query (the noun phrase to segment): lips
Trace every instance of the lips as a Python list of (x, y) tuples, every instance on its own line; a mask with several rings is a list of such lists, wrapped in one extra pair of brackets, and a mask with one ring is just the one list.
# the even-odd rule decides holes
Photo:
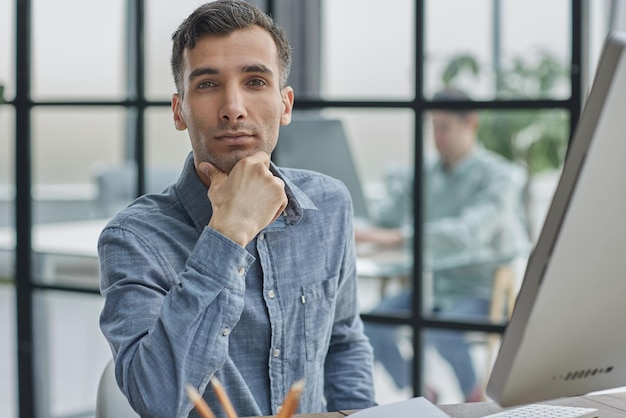
[(219, 141), (228, 144), (240, 144), (248, 142), (254, 139), (253, 135), (246, 133), (231, 133), (227, 134), (221, 135), (214, 137)]

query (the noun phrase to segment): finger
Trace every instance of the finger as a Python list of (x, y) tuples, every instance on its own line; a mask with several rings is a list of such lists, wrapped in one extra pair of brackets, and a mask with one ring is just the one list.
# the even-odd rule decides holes
[[(288, 203), (288, 199), (285, 192), (284, 196), (283, 194), (283, 199), (281, 204), (279, 208), (275, 214), (271, 222), (270, 223), (274, 221), (284, 212), (286, 208)], [(283, 184), (283, 189), (284, 187), (284, 182)]]
[(214, 187), (219, 186), (227, 179), (227, 174), (218, 168), (210, 162), (201, 162), (198, 167), (198, 171), (209, 187), (213, 186)]
[(251, 163), (261, 163), (267, 167), (265, 168), (269, 168), (270, 164), (270, 159), (269, 154), (263, 151), (259, 151), (245, 158)]
[(280, 216), (284, 211), (287, 205), (286, 202), (285, 205), (284, 203), (278, 211), (277, 211), (272, 220), (270, 223), (274, 222), (274, 221), (280, 217)]

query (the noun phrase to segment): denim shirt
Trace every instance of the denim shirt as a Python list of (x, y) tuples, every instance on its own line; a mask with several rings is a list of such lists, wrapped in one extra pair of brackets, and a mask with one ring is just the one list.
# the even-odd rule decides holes
[(309, 171), (270, 167), (285, 182), (288, 202), (285, 212), (244, 248), (207, 226), (212, 212), (206, 188), (196, 175), (191, 153), (179, 180), (162, 193), (140, 197), (110, 221), (101, 234), (98, 245), (101, 273), (101, 289), (105, 302), (100, 320), (101, 328), (111, 347), (115, 361), (115, 378), (134, 409), (142, 416), (169, 418), (195, 416), (184, 386), (190, 384), (199, 390), (217, 416), (225, 416), (209, 383), (214, 374), (223, 385), (240, 417), (277, 414), (289, 387), (303, 377), (306, 384), (298, 407), (299, 414), (330, 410), (366, 408), (373, 405), (372, 352), (359, 316), (351, 201), (347, 189), (338, 180)]

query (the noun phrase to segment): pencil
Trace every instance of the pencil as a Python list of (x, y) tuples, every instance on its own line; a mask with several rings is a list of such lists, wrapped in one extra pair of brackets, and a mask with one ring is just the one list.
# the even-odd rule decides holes
[(285, 399), (282, 407), (277, 418), (291, 418), (296, 411), (298, 406), (300, 396), (303, 389), (305, 381), (302, 379), (295, 382), (291, 387)]
[(214, 391), (220, 403), (226, 414), (227, 418), (238, 418), (238, 416), (234, 409), (234, 408), (224, 388), (219, 380), (214, 376), (211, 378), (211, 382)]
[(186, 386), (187, 394), (189, 398), (193, 403), (195, 408), (199, 414), (203, 418), (215, 418), (215, 416), (208, 405), (201, 396), (195, 388), (192, 385), (188, 384)]

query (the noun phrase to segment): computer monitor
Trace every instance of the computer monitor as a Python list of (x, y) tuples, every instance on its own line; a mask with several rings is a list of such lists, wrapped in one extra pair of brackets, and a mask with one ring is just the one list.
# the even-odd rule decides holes
[(503, 406), (508, 406), (582, 394), (626, 385), (626, 51), (626, 33), (612, 33), (606, 40), (593, 84), (572, 140), (560, 179), (539, 238), (530, 257), (513, 313), (503, 335), (502, 342), (486, 388), (488, 396)]
[(355, 218), (366, 221), (369, 217), (368, 207), (346, 134), (340, 120), (324, 118), (317, 115), (294, 115), (291, 123), (285, 126), (281, 126), (278, 143), (272, 157), (275, 163), (279, 166), (312, 170), (323, 173), (341, 180), (349, 190), (352, 198)]

